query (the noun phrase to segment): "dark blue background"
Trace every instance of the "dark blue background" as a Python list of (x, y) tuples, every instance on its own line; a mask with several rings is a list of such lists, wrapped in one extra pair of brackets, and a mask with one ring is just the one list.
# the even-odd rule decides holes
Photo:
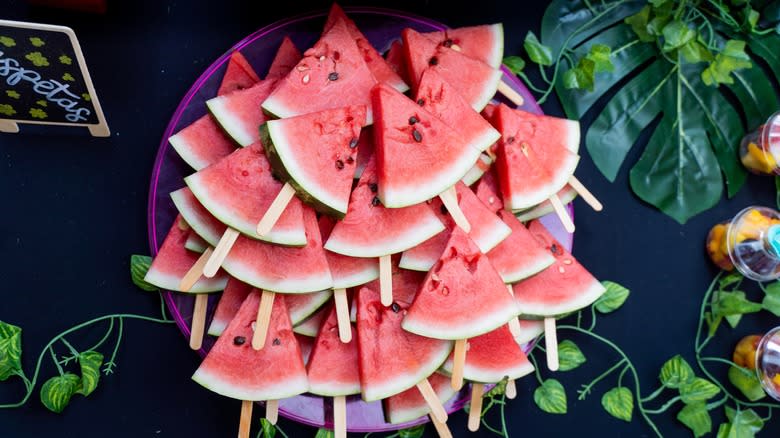
[[(105, 17), (29, 8), (23, 2), (0, 0), (2, 18), (68, 25), (76, 30), (113, 135), (105, 139), (91, 139), (78, 129), (41, 130), (22, 126), (23, 134), (0, 134), (0, 319), (24, 327), (24, 366), (30, 376), (41, 348), (55, 334), (78, 323), (103, 314), (123, 312), (157, 315), (158, 295), (141, 292), (129, 281), (128, 266), (130, 253), (148, 253), (146, 214), (148, 183), (155, 154), (164, 129), (180, 99), (204, 69), (233, 44), (256, 29), (286, 16), (329, 6), (328, 2), (267, 2), (239, 0), (205, 1), (113, 1)], [(657, 372), (664, 361), (678, 352), (693, 361), (693, 339), (701, 297), (715, 271), (704, 255), (703, 244), (708, 228), (750, 204), (775, 205), (774, 182), (769, 178), (751, 177), (739, 195), (696, 217), (683, 227), (632, 196), (625, 167), (612, 185), (602, 177), (585, 154), (576, 175), (603, 200), (606, 209), (597, 215), (580, 201), (574, 202), (577, 227), (574, 253), (597, 277), (621, 282), (633, 291), (630, 299), (621, 311), (601, 319), (597, 330), (622, 346), (637, 366), (645, 396), (657, 387)], [(39, 403), (37, 390), (23, 408), (0, 411), (0, 437), (235, 437), (240, 403), (211, 393), (189, 380), (199, 361), (175, 327), (128, 320), (116, 374), (102, 379), (99, 388), (87, 399), (76, 397), (61, 416), (49, 412)], [(574, 372), (556, 374), (568, 389), (569, 415), (552, 416), (538, 411), (531, 397), (536, 381), (529, 377), (518, 382), (519, 397), (507, 407), (510, 436), (652, 436), (636, 411), (630, 425), (609, 416), (600, 407), (601, 394), (616, 384), (613, 378), (599, 385), (588, 399), (578, 402), (575, 390), (618, 360), (618, 356), (593, 340), (574, 336), (589, 361)], [(519, 54), (526, 31), (538, 31), (544, 5), (484, 0), (467, 4), (444, 1), (377, 2), (372, 5), (404, 9), (455, 26), (502, 21), (506, 27), (506, 54)], [(722, 328), (710, 352), (726, 357), (739, 337), (778, 325), (779, 319), (765, 312), (748, 318), (735, 330)], [(679, 405), (666, 414), (653, 417), (666, 436), (691, 436), (674, 418)], [(17, 379), (0, 384), (0, 404), (20, 399), (25, 388)], [(450, 425), (456, 436), (492, 436), (485, 429), (474, 435), (465, 430), (465, 414), (452, 415)], [(281, 425), (290, 437), (313, 436), (314, 430), (282, 420)], [(83, 348), (102, 333), (96, 331), (70, 339)], [(545, 112), (563, 115), (556, 101), (544, 105)], [(42, 372), (45, 378), (56, 372), (47, 357)], [(777, 423), (761, 435), (778, 436), (780, 428)], [(724, 417), (720, 410), (715, 413), (714, 430)], [(712, 366), (718, 376), (725, 380), (725, 369)]]

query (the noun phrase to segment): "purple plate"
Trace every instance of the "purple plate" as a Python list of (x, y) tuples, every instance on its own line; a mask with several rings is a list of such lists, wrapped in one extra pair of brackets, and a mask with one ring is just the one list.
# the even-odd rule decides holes
[[(169, 145), (168, 138), (207, 113), (205, 101), (216, 95), (231, 53), (239, 50), (259, 73), (266, 72), (284, 36), (289, 36), (299, 48), (311, 47), (318, 38), (324, 24), (325, 12), (302, 15), (277, 22), (258, 30), (235, 45), (206, 69), (183, 98), (172, 117), (162, 137), (151, 178), (148, 211), (149, 240), (152, 253), (156, 254), (177, 213), (169, 193), (184, 186), (183, 178), (193, 172)], [(445, 29), (444, 25), (432, 20), (397, 11), (372, 8), (346, 8), (347, 12), (365, 34), (369, 41), (382, 52), (388, 48), (392, 40), (399, 38), (402, 29), (409, 27), (421, 32)], [(427, 422), (427, 416), (409, 423), (391, 424), (385, 422), (381, 402), (365, 403), (357, 396), (348, 397), (347, 410), (348, 430), (354, 432), (374, 432), (400, 429)], [(279, 414), (292, 420), (317, 427), (332, 427), (331, 399), (306, 394), (280, 401)], [(192, 295), (167, 292), (163, 295), (167, 305), (182, 333), (189, 338), (194, 299)], [(542, 112), (533, 97), (520, 81), (504, 67), (504, 80), (523, 96), (525, 103), (521, 108), (536, 113)], [(541, 219), (557, 239), (570, 249), (574, 236), (566, 233), (557, 218), (553, 215)], [(449, 413), (459, 409), (469, 400), (469, 392), (465, 389), (445, 405)], [(209, 298), (207, 327), (219, 296), (213, 293)], [(198, 351), (202, 358), (214, 343), (215, 338), (206, 336), (203, 348)]]

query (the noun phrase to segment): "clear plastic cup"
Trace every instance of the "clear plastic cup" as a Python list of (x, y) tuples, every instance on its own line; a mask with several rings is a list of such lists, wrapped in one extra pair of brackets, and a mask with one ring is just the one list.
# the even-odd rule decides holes
[(756, 372), (759, 380), (766, 393), (776, 400), (780, 401), (780, 327), (775, 327), (762, 337), (756, 350)]
[(739, 272), (746, 277), (758, 281), (770, 281), (780, 278), (780, 212), (770, 208), (758, 206), (750, 206), (739, 212), (729, 224), (726, 234), (726, 242), (728, 254), (732, 262)]
[(742, 163), (750, 172), (761, 175), (780, 175), (780, 111), (772, 115), (765, 123), (753, 131), (744, 136), (740, 144), (740, 159)]

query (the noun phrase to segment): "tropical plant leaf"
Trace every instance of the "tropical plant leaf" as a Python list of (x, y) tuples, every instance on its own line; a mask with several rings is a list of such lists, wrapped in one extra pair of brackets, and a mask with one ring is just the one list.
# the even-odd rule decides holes
[(593, 304), (596, 309), (597, 310), (602, 313), (610, 313), (616, 310), (622, 306), (630, 294), (629, 290), (623, 286), (614, 282), (608, 281), (601, 281), (606, 290)]
[(606, 392), (602, 397), (601, 403), (604, 409), (611, 415), (626, 422), (630, 422), (632, 418), (633, 408), (633, 395), (631, 391), (624, 387), (616, 387)]
[(40, 391), (40, 398), (43, 405), (54, 413), (61, 413), (68, 404), (72, 396), (76, 393), (81, 380), (77, 375), (70, 373), (65, 373), (64, 375), (60, 375), (53, 377), (44, 383)]
[(586, 362), (586, 358), (577, 345), (572, 341), (567, 339), (558, 344), (559, 364), (559, 371), (568, 371), (576, 368)]
[(22, 352), (21, 339), (22, 328), (0, 321), (0, 381), (3, 381), (16, 374), (21, 370), (21, 356)]
[(545, 412), (553, 414), (565, 414), (567, 411), (567, 397), (563, 386), (557, 379), (546, 379), (534, 392), (534, 400), (538, 407)]
[(696, 438), (703, 436), (710, 432), (712, 428), (712, 423), (711, 418), (703, 401), (695, 403), (685, 405), (677, 415), (677, 419), (691, 430)]
[(676, 355), (663, 364), (659, 375), (659, 379), (663, 385), (669, 388), (678, 388), (684, 384), (690, 382), (694, 379), (695, 375), (689, 364), (680, 355)]

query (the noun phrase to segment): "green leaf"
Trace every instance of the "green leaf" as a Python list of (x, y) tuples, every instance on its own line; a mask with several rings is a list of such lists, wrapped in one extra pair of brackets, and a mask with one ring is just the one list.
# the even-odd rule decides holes
[(684, 60), (690, 63), (694, 63), (706, 61), (711, 61), (716, 59), (707, 47), (699, 41), (693, 40), (679, 48), (679, 53), (683, 56)]
[(712, 428), (712, 423), (711, 418), (707, 410), (704, 402), (696, 402), (684, 406), (677, 415), (677, 419), (692, 431), (696, 438), (703, 436), (710, 432)]
[(156, 286), (152, 285), (144, 280), (144, 279), (151, 265), (152, 257), (134, 254), (131, 256), (130, 267), (131, 277), (134, 284), (141, 289), (145, 291), (155, 291), (159, 290)]
[(319, 428), (315, 436), (315, 438), (334, 438), (335, 435), (333, 430), (323, 428)]
[(617, 387), (610, 390), (603, 395), (601, 401), (603, 407), (608, 413), (614, 417), (625, 421), (630, 422), (632, 418), (633, 406), (633, 395), (631, 391), (623, 387)]
[(263, 438), (274, 438), (276, 434), (277, 430), (275, 426), (265, 418), (261, 418), (260, 421), (261, 426), (260, 435)]
[(728, 323), (732, 328), (736, 328), (740, 321), (741, 321), (742, 315), (740, 314), (738, 315), (731, 315), (725, 316), (725, 318)]
[(529, 31), (526, 36), (524, 42), (524, 48), (532, 62), (545, 66), (549, 66), (553, 64), (553, 57), (551, 49), (541, 43), (533, 32)]
[(581, 89), (591, 91), (593, 91), (595, 86), (595, 63), (591, 60), (587, 58), (581, 58), (575, 68), (570, 69), (564, 73), (563, 79), (565, 87), (571, 89)]
[(747, 299), (744, 292), (740, 291), (735, 291), (731, 292), (720, 292), (713, 297), (712, 308), (714, 317), (733, 315), (739, 315), (758, 312), (762, 309), (762, 305), (748, 300)]
[(717, 54), (715, 60), (711, 62), (709, 67), (703, 71), (701, 75), (702, 79), (706, 85), (733, 84), (734, 80), (731, 75), (735, 71), (752, 67), (752, 63), (750, 58), (745, 51), (746, 42), (738, 40), (728, 40), (721, 52)]
[(734, 366), (730, 366), (728, 373), (728, 378), (732, 385), (736, 387), (747, 399), (754, 402), (767, 396), (754, 371), (745, 368)]
[(688, 404), (700, 401), (706, 401), (718, 394), (720, 390), (716, 385), (705, 379), (696, 377), (693, 381), (682, 384), (679, 388), (681, 398), (684, 403)]
[(104, 357), (101, 353), (94, 351), (87, 351), (79, 354), (78, 359), (81, 371), (81, 379), (80, 386), (77, 393), (87, 396), (95, 390), (99, 382), (100, 376), (100, 367), (102, 366)]
[(606, 290), (594, 303), (595, 309), (602, 313), (610, 313), (620, 308), (624, 304), (630, 293), (628, 289), (621, 285), (610, 281), (601, 281)]
[(641, 42), (651, 42), (655, 41), (655, 36), (650, 34), (647, 29), (651, 7), (649, 6), (645, 6), (637, 13), (626, 18), (624, 22), (629, 25)]
[(665, 52), (670, 52), (680, 48), (692, 41), (696, 40), (697, 32), (689, 28), (687, 23), (679, 20), (676, 20), (669, 23), (663, 27), (662, 32), (664, 39), (664, 44), (662, 50)]
[(21, 372), (21, 356), (22, 352), (21, 339), (22, 328), (0, 321), (0, 381), (5, 381), (11, 376)]
[(731, 425), (730, 430), (729, 437), (740, 438), (751, 438), (764, 427), (764, 420), (753, 410), (751, 409), (737, 411), (727, 405), (725, 411)]
[(762, 308), (772, 313), (777, 316), (780, 316), (780, 282), (775, 281), (771, 283), (765, 287), (765, 295), (763, 299), (761, 304)]
[(546, 379), (534, 392), (534, 400), (537, 405), (542, 411), (553, 414), (565, 414), (567, 411), (567, 400), (564, 388), (558, 380), (554, 379)]
[(585, 356), (574, 342), (570, 340), (564, 340), (558, 344), (559, 364), (559, 371), (568, 371), (576, 368), (587, 361), (586, 360)]
[(663, 364), (659, 375), (659, 379), (663, 385), (669, 388), (679, 388), (683, 385), (694, 380), (695, 375), (689, 364), (680, 355), (676, 355)]
[(729, 286), (736, 284), (742, 281), (744, 277), (737, 271), (734, 271), (724, 276), (719, 280), (718, 285), (719, 289), (724, 289)]
[(40, 398), (43, 405), (54, 413), (61, 413), (68, 404), (71, 398), (77, 391), (81, 380), (77, 375), (70, 373), (66, 373), (63, 375), (53, 377), (44, 383), (40, 391)]
[(399, 438), (418, 438), (422, 437), (425, 429), (425, 424), (423, 424), (414, 427), (398, 430)]
[(486, 397), (491, 398), (493, 397), (500, 396), (504, 394), (506, 390), (507, 380), (505, 379), (498, 383), (489, 391), (483, 396)]
[(587, 56), (588, 59), (594, 62), (595, 66), (594, 70), (596, 73), (603, 72), (613, 72), (615, 68), (611, 60), (611, 48), (604, 44), (593, 44)]
[(516, 75), (522, 72), (525, 67), (525, 61), (521, 57), (517, 56), (508, 56), (503, 59), (503, 63), (512, 73)]
[(749, 6), (746, 6), (744, 14), (750, 31), (752, 31), (756, 29), (760, 16), (759, 12), (753, 9)]

